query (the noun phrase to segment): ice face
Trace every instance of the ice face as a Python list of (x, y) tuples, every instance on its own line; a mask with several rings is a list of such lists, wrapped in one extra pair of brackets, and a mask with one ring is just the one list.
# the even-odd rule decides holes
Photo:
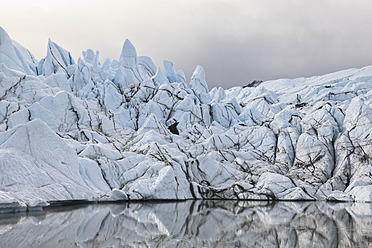
[(56, 73), (59, 71), (64, 71), (69, 78), (72, 74), (73, 73), (69, 72), (69, 66), (75, 64), (74, 60), (72, 58), (70, 53), (49, 39), (48, 41), (47, 50), (47, 56), (39, 62), (38, 66), (38, 70), (41, 75), (48, 76)]
[(10, 69), (11, 69), (25, 73), (29, 75), (33, 75), (37, 74), (36, 67), (37, 61), (34, 57), (28, 50), (18, 43), (12, 40), (4, 29), (0, 26), (0, 64), (2, 63), (6, 65)]
[(88, 50), (75, 62), (68, 51), (49, 40), (47, 56), (38, 63), (27, 49), (12, 40), (4, 30), (0, 29), (0, 169), (0, 202), (24, 206), (32, 206), (54, 200), (77, 199), (114, 200), (153, 199), (183, 199), (198, 198), (314, 200), (323, 199), (346, 201), (371, 201), (372, 145), (372, 67), (348, 70), (311, 78), (287, 79), (262, 82), (254, 87), (237, 87), (226, 90), (220, 88), (208, 89), (203, 68), (198, 65), (188, 84), (182, 71), (176, 71), (170, 61), (164, 61), (164, 72), (145, 56), (137, 57), (137, 52), (129, 40), (125, 41), (119, 61), (106, 60), (102, 65), (99, 60), (99, 53)]

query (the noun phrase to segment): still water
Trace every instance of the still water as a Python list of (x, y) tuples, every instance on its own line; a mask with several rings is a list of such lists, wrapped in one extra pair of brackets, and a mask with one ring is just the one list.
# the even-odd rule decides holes
[(360, 203), (342, 203), (332, 204), (324, 202), (262, 202), (240, 201), (187, 201), (183, 202), (157, 203), (132, 203), (79, 205), (55, 208), (50, 208), (40, 212), (5, 214), (0, 214), (0, 247), (118, 247), (367, 247), (372, 245), (372, 205)]

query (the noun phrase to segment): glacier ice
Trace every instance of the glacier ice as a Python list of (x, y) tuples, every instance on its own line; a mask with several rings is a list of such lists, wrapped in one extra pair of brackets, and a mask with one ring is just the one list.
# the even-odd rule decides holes
[(114, 200), (183, 199), (238, 199), (372, 201), (372, 66), (359, 69), (351, 69), (311, 78), (285, 79), (261, 82), (254, 87), (214, 88), (209, 91), (203, 67), (197, 66), (188, 84), (182, 70), (176, 71), (171, 61), (164, 61), (164, 72), (148, 57), (138, 55), (130, 40), (125, 40), (119, 60), (106, 60), (101, 65), (98, 53), (88, 49), (76, 62), (69, 52), (50, 40), (47, 47), (47, 56), (39, 61), (25, 48), (11, 39), (4, 29), (0, 28), (0, 203), (4, 206), (43, 206), (52, 201), (75, 200), (109, 201)]

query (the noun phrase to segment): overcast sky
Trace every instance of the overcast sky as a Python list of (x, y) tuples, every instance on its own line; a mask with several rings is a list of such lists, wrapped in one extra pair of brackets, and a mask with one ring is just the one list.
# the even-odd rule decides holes
[(197, 64), (201, 65), (205, 68), (209, 88), (220, 86), (224, 88), (246, 84), (255, 79), (267, 80), (272, 79), (319, 75), (347, 68), (357, 68), (372, 64), (372, 1), (368, 0), (180, 0), (84, 0), (80, 1), (74, 0), (55, 1), (49, 0), (10, 0), (1, 2), (0, 13), (0, 24), (12, 38), (26, 47), (39, 59), (43, 58), (46, 54), (47, 39), (49, 38), (72, 53), (75, 60), (87, 49), (99, 50), (101, 63), (105, 58), (118, 59), (125, 39), (129, 38), (137, 49), (137, 54), (151, 57), (157, 66), (161, 66), (164, 59), (172, 61), (176, 69), (182, 69), (189, 79)]

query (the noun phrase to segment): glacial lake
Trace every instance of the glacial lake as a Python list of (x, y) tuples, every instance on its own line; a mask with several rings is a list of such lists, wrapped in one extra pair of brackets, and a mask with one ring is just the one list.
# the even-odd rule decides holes
[(87, 204), (48, 208), (43, 211), (6, 214), (0, 214), (0, 247), (46, 247), (50, 248), (65, 247), (367, 247), (372, 245), (372, 204), (360, 203), (295, 202), (230, 201), (218, 201), (190, 201), (161, 203), (157, 202), (104, 204)]

